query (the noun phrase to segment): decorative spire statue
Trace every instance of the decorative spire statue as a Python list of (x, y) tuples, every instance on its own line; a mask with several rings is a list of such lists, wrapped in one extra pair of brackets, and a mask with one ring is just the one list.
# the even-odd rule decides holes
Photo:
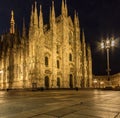
[(40, 11), (39, 20), (39, 24), (40, 32), (43, 33), (43, 17), (42, 10), (42, 6), (40, 4)]
[(15, 33), (15, 24), (14, 17), (14, 13), (12, 9), (11, 13), (11, 17), (10, 26), (10, 33), (13, 34)]

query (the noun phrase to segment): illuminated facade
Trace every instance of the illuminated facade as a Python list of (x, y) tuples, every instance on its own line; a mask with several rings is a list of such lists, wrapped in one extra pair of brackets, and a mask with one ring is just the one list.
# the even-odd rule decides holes
[(1, 54), (0, 61), (0, 89), (5, 89), (10, 88), (8, 89), (23, 88), (21, 89), (28, 88), (38, 88), (42, 87), (49, 88), (72, 88), (77, 87), (81, 88), (82, 87), (86, 88), (88, 87), (92, 87), (92, 62), (91, 51), (90, 46), (86, 46), (84, 32), (80, 33), (79, 19), (76, 13), (74, 15), (74, 22), (68, 14), (67, 4), (63, 0), (62, 2), (61, 11), (61, 15), (55, 18), (54, 2), (52, 2), (52, 8), (50, 12), (49, 24), (45, 25), (43, 23), (42, 7), (40, 5), (40, 15), (38, 16), (37, 6), (35, 2), (34, 10), (32, 6), (30, 21), (29, 32), (27, 36), (26, 33), (25, 22), (23, 25), (22, 37), (15, 29), (14, 15), (13, 11), (11, 12), (10, 33), (5, 34), (1, 36), (0, 47), (0, 56)]
[[(108, 76), (104, 75), (105, 76), (98, 76), (94, 75), (93, 78), (93, 87), (96, 88), (105, 88), (107, 85), (108, 81), (106, 80), (108, 80)], [(120, 87), (120, 73), (116, 73), (118, 74), (111, 75), (110, 78), (111, 84), (113, 88), (118, 87)]]

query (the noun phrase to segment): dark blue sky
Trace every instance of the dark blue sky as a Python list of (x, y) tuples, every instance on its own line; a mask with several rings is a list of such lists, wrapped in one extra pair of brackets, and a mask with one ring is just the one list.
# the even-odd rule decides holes
[[(67, 0), (69, 15), (73, 16), (74, 10), (78, 11), (80, 21), (81, 29), (84, 28), (86, 38), (86, 42), (90, 43), (92, 49), (93, 65), (93, 74), (97, 74), (101, 75), (102, 74), (106, 74), (106, 53), (102, 51), (97, 49), (98, 45), (97, 46), (98, 43), (96, 42), (100, 42), (101, 38), (102, 37), (114, 35), (118, 43), (120, 39), (120, 0)], [(10, 13), (12, 9), (13, 9), (15, 13), (15, 17), (17, 28), (21, 29), (22, 25), (23, 16), (26, 22), (26, 25), (28, 28), (31, 5), (34, 3), (34, 0), (1, 0), (0, 3), (0, 35), (4, 32), (9, 31)], [(119, 43), (118, 46), (115, 49), (110, 51), (110, 58), (111, 74), (115, 73), (120, 72), (120, 47)], [(36, 0), (40, 5), (41, 3), (43, 7), (44, 23), (48, 23), (49, 15), (49, 11), (51, 4), (51, 0)], [(61, 9), (61, 0), (53, 0), (55, 1), (55, 5), (56, 15), (57, 17), (60, 13)]]

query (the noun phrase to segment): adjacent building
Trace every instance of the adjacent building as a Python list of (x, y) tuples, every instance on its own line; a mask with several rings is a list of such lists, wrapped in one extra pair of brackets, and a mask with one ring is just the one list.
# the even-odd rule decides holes
[[(108, 84), (108, 76), (107, 75), (101, 76), (99, 76), (93, 75), (93, 88), (105, 88)], [(120, 87), (120, 73), (115, 74), (110, 76), (110, 81), (111, 85), (113, 88)]]

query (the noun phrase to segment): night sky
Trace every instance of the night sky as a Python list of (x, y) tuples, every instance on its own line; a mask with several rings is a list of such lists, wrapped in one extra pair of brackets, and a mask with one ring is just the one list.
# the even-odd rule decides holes
[[(84, 29), (86, 38), (86, 42), (90, 44), (92, 49), (93, 67), (93, 74), (98, 75), (105, 75), (106, 73), (106, 52), (102, 50), (98, 49), (98, 45), (101, 40), (101, 38), (106, 38), (106, 36), (110, 36), (114, 35), (114, 36), (116, 40), (117, 44), (114, 50), (110, 50), (110, 62), (111, 74), (114, 74), (120, 72), (120, 45), (119, 46), (120, 40), (120, 0), (67, 0), (69, 15), (73, 17), (74, 10), (78, 11), (79, 16), (81, 29)], [(27, 29), (29, 23), (31, 6), (34, 2), (35, 0), (4, 0), (0, 0), (0, 34), (5, 33), (3, 32), (9, 31), (9, 26), (11, 10), (13, 9), (15, 14), (16, 27), (21, 30), (23, 18), (25, 19)], [(44, 20), (44, 24), (48, 23), (49, 19), (49, 11), (51, 4), (51, 0), (36, 0), (37, 2), (42, 5), (43, 9)], [(61, 0), (54, 0), (55, 2), (55, 6), (56, 16), (60, 15), (61, 9)]]

